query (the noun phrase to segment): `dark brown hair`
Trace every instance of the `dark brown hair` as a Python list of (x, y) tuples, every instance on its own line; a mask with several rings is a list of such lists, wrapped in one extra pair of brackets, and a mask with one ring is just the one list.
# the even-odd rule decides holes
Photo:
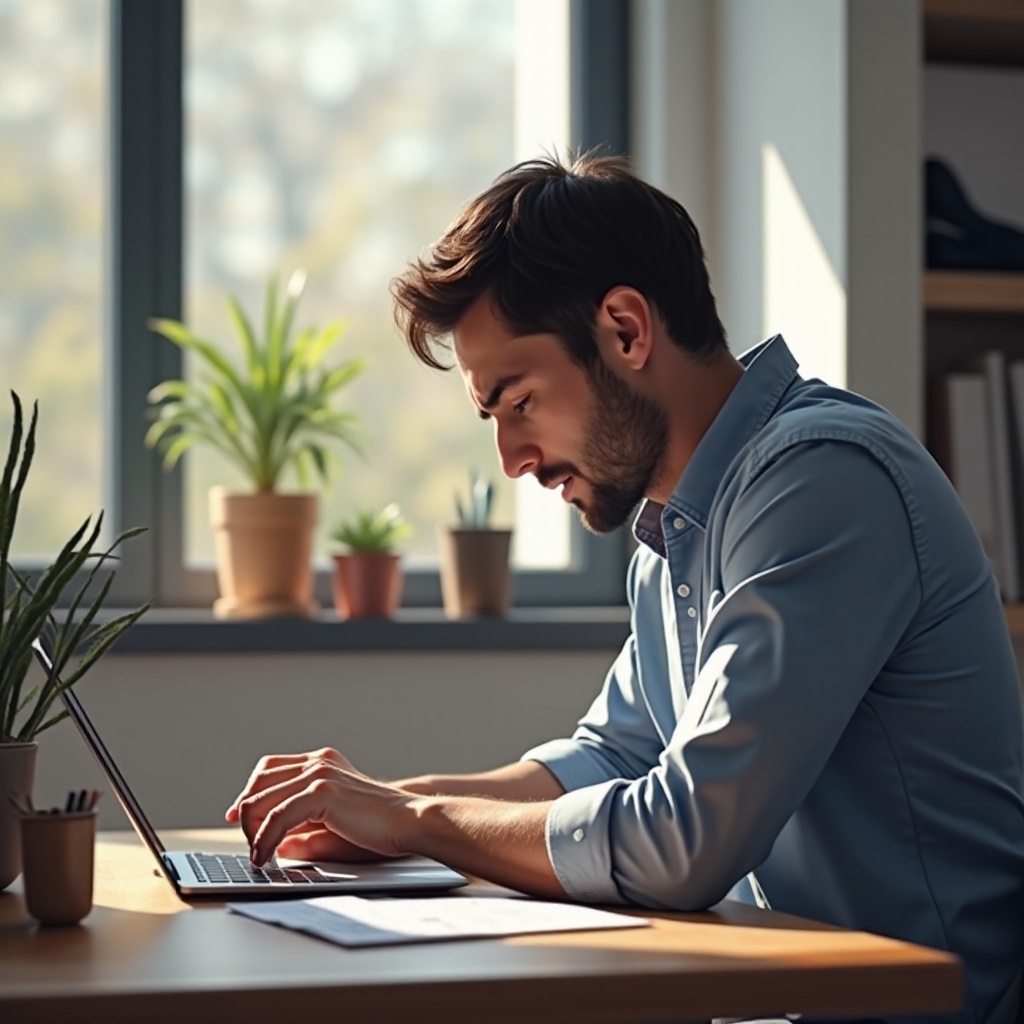
[(569, 167), (551, 157), (523, 162), (503, 173), (490, 188), (468, 203), (433, 247), (392, 283), (396, 319), (415, 355), (429, 367), (450, 369), (435, 353), (476, 299), (489, 292), (496, 313), (514, 334), (557, 333), (574, 361), (588, 369), (598, 357), (593, 335), (596, 312), (605, 294), (614, 286), (634, 286), (660, 314), (671, 340), (701, 360), (725, 349), (725, 334), (716, 310), (697, 229), (682, 205), (638, 177), (625, 158), (590, 153), (578, 157)]

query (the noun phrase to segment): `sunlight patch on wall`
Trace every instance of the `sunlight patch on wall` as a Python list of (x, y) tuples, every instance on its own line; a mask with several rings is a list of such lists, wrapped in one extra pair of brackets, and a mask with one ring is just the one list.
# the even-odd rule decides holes
[(846, 291), (833, 266), (780, 153), (770, 142), (762, 145), (763, 217), (763, 327), (765, 338), (781, 332), (800, 365), (802, 375), (818, 377), (835, 386), (845, 387), (847, 375), (846, 346)]

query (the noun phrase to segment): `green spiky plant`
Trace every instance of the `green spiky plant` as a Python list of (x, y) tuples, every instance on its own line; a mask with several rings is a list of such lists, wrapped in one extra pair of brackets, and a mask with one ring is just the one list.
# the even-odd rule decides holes
[(455, 493), (455, 502), (458, 524), (461, 529), (480, 530), (489, 530), (493, 507), (494, 493), (494, 485), (475, 470), (470, 471), (470, 481), (469, 501), (464, 503), (460, 495)]
[(361, 510), (355, 513), (352, 518), (338, 523), (330, 533), (331, 539), (347, 548), (351, 553), (393, 554), (398, 545), (412, 534), (413, 528), (404, 518), (397, 504), (391, 503), (379, 512)]
[(323, 359), (343, 334), (344, 325), (336, 321), (321, 329), (309, 328), (292, 337), (293, 320), (305, 285), (306, 273), (297, 269), (289, 280), (284, 301), (280, 304), (276, 279), (269, 281), (265, 295), (264, 334), (261, 340), (235, 297), (228, 296), (228, 310), (242, 349), (241, 366), (226, 356), (219, 346), (198, 336), (178, 320), (150, 319), (150, 328), (200, 360), (202, 375), (197, 381), (169, 380), (151, 390), (148, 401), (157, 408), (156, 419), (145, 436), (146, 445), (162, 449), (165, 468), (172, 468), (189, 448), (198, 443), (215, 449), (241, 470), (256, 492), (275, 492), (286, 470), (294, 469), (301, 485), (307, 486), (314, 472), (325, 485), (337, 460), (326, 442), (339, 441), (359, 453), (356, 414), (336, 409), (336, 394), (363, 371), (365, 362), (355, 357), (327, 369)]
[[(11, 564), (10, 555), (19, 504), (35, 452), (38, 403), (34, 403), (30, 424), (25, 434), (22, 407), (18, 395), (11, 391), (14, 408), (13, 426), (0, 485), (0, 710), (0, 743), (26, 743), (67, 716), (65, 711), (50, 713), (61, 692), (75, 684), (147, 609), (148, 605), (101, 622), (97, 621), (114, 579), (112, 568), (100, 584), (100, 576), (123, 541), (144, 531), (142, 527), (121, 532), (105, 550), (97, 550), (104, 515), (86, 519), (35, 582)], [(28, 670), (33, 657), (31, 645), (40, 636), (47, 642), (54, 664), (45, 681), (23, 693)], [(57, 610), (66, 594), (71, 596), (66, 608)]]

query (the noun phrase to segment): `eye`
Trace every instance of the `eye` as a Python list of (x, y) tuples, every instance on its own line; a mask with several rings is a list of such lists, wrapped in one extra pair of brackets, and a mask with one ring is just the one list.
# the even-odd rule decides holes
[(529, 406), (531, 397), (532, 396), (528, 395), (517, 402), (513, 403), (512, 408), (517, 414), (524, 415)]

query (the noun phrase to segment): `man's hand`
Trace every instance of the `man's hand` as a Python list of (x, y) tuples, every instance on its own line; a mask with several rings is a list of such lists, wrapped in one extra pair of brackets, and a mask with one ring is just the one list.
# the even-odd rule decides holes
[(315, 751), (296, 754), (264, 756), (258, 761), (245, 786), (228, 809), (224, 817), (231, 824), (239, 822), (239, 806), (242, 801), (281, 781), (285, 778), (292, 778), (298, 771), (315, 764), (325, 762), (351, 768), (351, 763), (339, 752), (331, 748), (322, 748)]
[[(409, 786), (380, 782), (361, 774), (340, 752), (327, 748), (309, 753), (261, 758), (242, 792), (226, 813), (226, 820), (240, 824), (249, 842), (252, 862), (261, 865), (276, 851), (296, 859), (360, 860), (398, 856), (407, 853), (428, 856), (461, 871), (545, 898), (565, 898), (565, 893), (552, 868), (546, 846), (546, 820), (551, 801), (563, 792), (560, 784), (542, 765), (516, 765), (475, 776), (410, 780)], [(490, 792), (494, 795), (436, 794), (436, 788), (449, 788)]]
[(276, 851), (294, 859), (360, 861), (396, 856), (403, 852), (397, 845), (395, 829), (396, 812), (414, 796), (396, 787), (373, 780), (360, 773), (336, 750), (328, 748), (295, 755), (275, 755), (261, 758), (246, 785), (226, 813), (226, 821), (239, 823), (249, 841), (253, 863), (262, 863)]

